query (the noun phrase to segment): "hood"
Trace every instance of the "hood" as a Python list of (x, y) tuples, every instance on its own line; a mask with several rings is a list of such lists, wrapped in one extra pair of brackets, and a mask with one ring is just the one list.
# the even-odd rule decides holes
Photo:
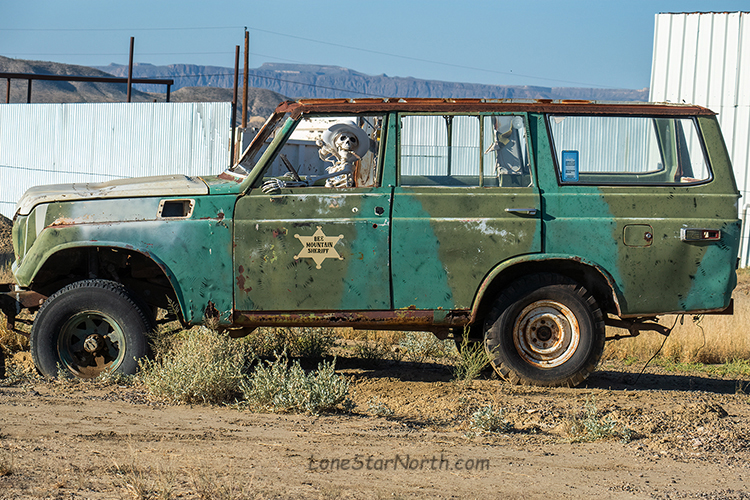
[(80, 183), (35, 186), (26, 191), (19, 201), (16, 207), (16, 214), (24, 216), (29, 214), (34, 207), (42, 203), (113, 198), (126, 198), (168, 196), (189, 196), (206, 195), (209, 191), (207, 185), (199, 178), (180, 175), (169, 175), (116, 180), (102, 183)]

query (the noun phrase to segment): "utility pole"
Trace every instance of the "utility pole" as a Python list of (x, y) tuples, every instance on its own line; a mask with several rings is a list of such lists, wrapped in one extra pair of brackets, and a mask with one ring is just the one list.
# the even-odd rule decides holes
[(249, 48), (249, 33), (245, 26), (244, 64), (243, 87), (243, 98), (242, 121), (242, 125), (243, 132), (247, 128), (248, 100), (248, 78)]
[(239, 66), (240, 46), (236, 46), (235, 55), (235, 67), (234, 76), (233, 95), (231, 115), (231, 134), (230, 157), (230, 167), (234, 165), (235, 159), (235, 147), (236, 115), (238, 95), (238, 82)]

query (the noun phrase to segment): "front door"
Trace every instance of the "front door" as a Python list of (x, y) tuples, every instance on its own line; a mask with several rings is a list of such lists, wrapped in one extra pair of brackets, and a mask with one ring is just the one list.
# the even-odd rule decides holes
[[(235, 310), (239, 312), (288, 311), (365, 311), (391, 309), (389, 254), (391, 187), (380, 187), (381, 160), (380, 131), (382, 120), (380, 116), (326, 117), (303, 118), (275, 154), (275, 161), (267, 168), (266, 179), (273, 177), (290, 181), (290, 177), (280, 177), (289, 165), (313, 185), (302, 187), (293, 184), (268, 193), (257, 187), (239, 199), (235, 207), (234, 234), (234, 284)], [(331, 187), (325, 186), (326, 167), (342, 169), (349, 165), (353, 173), (349, 178), (339, 177), (329, 179)]]

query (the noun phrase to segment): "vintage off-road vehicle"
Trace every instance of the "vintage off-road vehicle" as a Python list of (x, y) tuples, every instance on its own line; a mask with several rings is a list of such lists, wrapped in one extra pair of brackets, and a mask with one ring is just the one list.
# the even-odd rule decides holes
[(42, 374), (55, 377), (59, 366), (79, 377), (92, 377), (107, 369), (135, 372), (138, 359), (148, 354), (147, 332), (154, 327), (157, 310), (168, 309), (188, 326), (210, 320), (233, 336), (244, 336), (259, 326), (299, 325), (432, 331), (439, 336), (483, 341), (495, 371), (513, 382), (546, 385), (576, 385), (597, 367), (605, 341), (605, 325), (668, 333), (654, 318), (667, 313), (719, 313), (730, 308), (739, 245), (738, 192), (715, 113), (697, 106), (668, 104), (434, 99), (341, 99), (282, 103), (235, 165), (220, 175), (194, 178), (179, 175), (93, 184), (45, 186), (30, 189), (18, 203), (13, 229), (15, 286), (3, 295), (2, 304), (12, 326), (21, 308), (38, 309), (31, 331), (31, 352)]

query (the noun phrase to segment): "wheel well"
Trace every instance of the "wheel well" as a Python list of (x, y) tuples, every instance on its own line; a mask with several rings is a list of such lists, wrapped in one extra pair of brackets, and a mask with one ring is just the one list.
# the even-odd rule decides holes
[(550, 259), (552, 260), (526, 262), (515, 265), (501, 271), (488, 286), (483, 295), (477, 311), (477, 320), (475, 324), (479, 328), (472, 328), (471, 337), (479, 340), (483, 333), (481, 327), (485, 317), (497, 297), (506, 286), (522, 276), (539, 273), (555, 273), (569, 278), (584, 286), (595, 298), (603, 312), (617, 314), (617, 305), (614, 300), (612, 289), (603, 275), (593, 267), (576, 261), (561, 259)]
[(104, 279), (122, 283), (149, 306), (169, 309), (177, 302), (175, 292), (164, 270), (148, 256), (133, 250), (108, 247), (80, 247), (60, 251), (49, 257), (34, 278), (30, 288), (47, 296), (72, 283), (88, 279)]

